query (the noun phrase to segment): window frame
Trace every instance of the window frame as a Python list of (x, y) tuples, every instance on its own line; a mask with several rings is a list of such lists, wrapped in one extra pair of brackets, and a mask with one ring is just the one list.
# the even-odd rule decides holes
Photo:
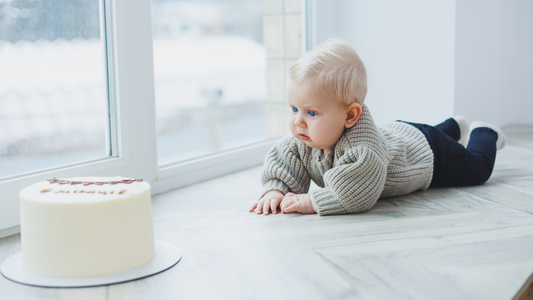
[[(154, 81), (151, 10), (151, 0), (101, 0), (101, 12), (106, 11), (100, 19), (105, 19), (105, 28), (101, 31), (105, 34), (107, 53), (108, 86), (110, 105), (109, 111), (110, 119), (110, 135), (108, 148), (113, 156), (14, 176), (0, 181), (0, 238), (20, 232), (19, 191), (28, 185), (54, 177), (97, 176), (120, 176), (142, 178), (152, 184), (151, 194), (154, 195), (262, 164), (266, 154), (279, 138), (273, 139), (186, 161), (159, 168), (157, 158), (157, 148), (155, 101), (155, 86)], [(305, 20), (306, 0), (301, 0), (302, 16)], [(307, 49), (304, 37), (302, 49)], [(308, 21), (303, 23), (309, 29)], [(305, 36), (309, 30), (304, 30)]]
[(111, 141), (107, 147), (113, 151), (112, 156), (94, 160), (23, 174), (0, 181), (0, 237), (19, 231), (20, 215), (18, 192), (25, 186), (54, 177), (93, 176), (114, 176), (118, 175), (137, 178), (143, 178), (149, 182), (154, 182), (157, 173), (155, 139), (155, 112), (151, 35), (150, 0), (104, 0), (101, 11), (105, 10), (105, 30), (106, 50), (110, 107), (110, 142), (115, 135), (116, 146)]

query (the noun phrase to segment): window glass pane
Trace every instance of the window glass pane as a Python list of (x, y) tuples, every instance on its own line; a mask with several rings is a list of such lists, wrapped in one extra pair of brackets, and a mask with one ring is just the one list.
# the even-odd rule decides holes
[(153, 25), (158, 153), (159, 166), (264, 140), (267, 136), (265, 125), (266, 56), (263, 41), (263, 0), (206, 0), (202, 1), (182, 0), (152, 0)]
[(105, 157), (109, 155), (108, 104), (107, 96), (104, 40), (100, 35), (100, 15), (99, 0), (0, 0), (0, 177), (8, 176), (71, 163)]

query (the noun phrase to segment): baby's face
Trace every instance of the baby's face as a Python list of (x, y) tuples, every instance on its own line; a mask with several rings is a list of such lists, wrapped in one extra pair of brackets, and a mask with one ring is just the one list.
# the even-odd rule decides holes
[(321, 93), (317, 89), (314, 84), (308, 84), (304, 86), (299, 86), (295, 85), (291, 82), (288, 86), (288, 100), (290, 108), (289, 126), (292, 133), (295, 137), (305, 142), (309, 147), (321, 149), (328, 151), (337, 141), (344, 131), (347, 114), (338, 104), (335, 100), (327, 98)]

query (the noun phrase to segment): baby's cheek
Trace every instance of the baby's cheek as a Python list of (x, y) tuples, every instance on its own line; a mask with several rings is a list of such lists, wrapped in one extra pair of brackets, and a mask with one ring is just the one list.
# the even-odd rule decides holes
[(328, 137), (331, 133), (327, 127), (323, 126), (317, 126), (315, 129), (315, 140), (318, 142), (324, 143), (325, 142), (328, 140)]
[(336, 127), (332, 126), (324, 126), (319, 129), (320, 141), (321, 142), (323, 147), (328, 148), (329, 148), (334, 145), (337, 141), (338, 137), (338, 131), (339, 131)]
[(300, 139), (300, 137), (295, 127), (296, 126), (289, 126), (290, 130), (290, 131), (293, 135), (295, 137), (298, 139)]

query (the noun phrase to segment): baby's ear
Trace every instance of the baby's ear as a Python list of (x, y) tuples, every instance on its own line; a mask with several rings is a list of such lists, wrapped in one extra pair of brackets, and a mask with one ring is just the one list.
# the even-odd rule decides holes
[(346, 115), (345, 126), (346, 128), (350, 128), (354, 126), (359, 118), (362, 112), (362, 106), (359, 104), (354, 102), (349, 105), (347, 109)]

